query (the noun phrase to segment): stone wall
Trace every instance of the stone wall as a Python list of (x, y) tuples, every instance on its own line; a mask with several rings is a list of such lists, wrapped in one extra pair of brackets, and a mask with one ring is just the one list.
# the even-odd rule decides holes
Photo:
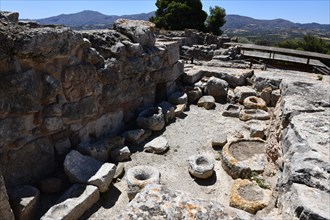
[(179, 46), (177, 42), (157, 42), (153, 31), (154, 27), (152, 23), (141, 21), (118, 20), (112, 30), (81, 32), (76, 32), (64, 27), (50, 27), (12, 22), (3, 15), (0, 21), (0, 162), (4, 178), (7, 186), (22, 185), (39, 179), (53, 172), (61, 157), (80, 142), (91, 142), (103, 136), (114, 135), (124, 130), (126, 125), (131, 125), (135, 118), (138, 110), (162, 100), (175, 88), (175, 81), (183, 71), (183, 64), (179, 62)]

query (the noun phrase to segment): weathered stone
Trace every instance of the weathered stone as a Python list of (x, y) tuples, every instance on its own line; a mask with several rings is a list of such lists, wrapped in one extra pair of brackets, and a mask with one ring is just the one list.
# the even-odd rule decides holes
[(52, 117), (57, 117), (55, 116), (59, 117), (62, 116), (62, 110), (60, 105), (58, 104), (51, 104), (49, 105), (45, 107), (44, 107), (43, 111), (43, 115), (45, 116)]
[(142, 47), (143, 46), (151, 47), (155, 45), (156, 37), (155, 39), (154, 30), (155, 26), (153, 23), (146, 21), (132, 20), (120, 19), (119, 19), (115, 21), (114, 25), (114, 29), (123, 34), (127, 36), (135, 43), (140, 43)]
[(123, 162), (119, 162), (116, 167), (116, 171), (114, 177), (114, 179), (116, 179), (120, 177), (125, 171), (125, 163)]
[(256, 96), (256, 91), (253, 89), (249, 87), (243, 86), (239, 86), (234, 89), (235, 97), (236, 98), (238, 102), (242, 104), (245, 98), (249, 97), (250, 96)]
[(205, 90), (206, 94), (213, 96), (216, 99), (226, 98), (227, 94), (228, 87), (228, 83), (225, 81), (221, 79), (214, 77), (210, 77), (206, 84), (206, 86)]
[(77, 149), (80, 153), (91, 156), (91, 157), (95, 159), (103, 162), (107, 161), (110, 157), (110, 150), (106, 144), (106, 143), (101, 140), (102, 141), (100, 141), (93, 143), (79, 143), (77, 147)]
[(5, 19), (13, 23), (18, 23), (19, 15), (19, 13), (17, 12), (13, 12), (1, 11), (0, 15), (0, 19), (7, 18)]
[(3, 220), (15, 220), (14, 215), (11, 209), (11, 207), (9, 203), (9, 199), (3, 179), (1, 172), (0, 170), (0, 215)]
[(212, 138), (212, 147), (218, 148), (216, 147), (218, 147), (222, 148), (227, 142), (227, 134), (221, 133), (215, 133)]
[(299, 183), (328, 192), (330, 192), (329, 180), (330, 178), (329, 170), (330, 164), (329, 160), (330, 154), (328, 147), (330, 142), (329, 137), (329, 126), (330, 128), (329, 115), (330, 111), (328, 108), (326, 112), (302, 113), (291, 118), (288, 127), (283, 131), (282, 138), (282, 147), (284, 167), (282, 176), (280, 182), (281, 184), (285, 185), (293, 183)]
[(271, 87), (267, 87), (263, 89), (260, 95), (260, 96), (266, 103), (266, 105), (270, 105), (271, 103), (272, 89)]
[(167, 139), (161, 136), (160, 136), (145, 144), (144, 149), (145, 152), (156, 153), (156, 154), (160, 154), (168, 150), (169, 147)]
[(179, 116), (183, 113), (186, 108), (186, 104), (180, 104), (176, 106), (175, 111), (175, 116)]
[(187, 104), (188, 100), (188, 97), (186, 93), (178, 92), (174, 92), (176, 93), (171, 94), (169, 98), (168, 99), (169, 102), (174, 105), (183, 104)]
[(238, 119), (241, 109), (241, 107), (239, 105), (229, 104), (227, 105), (226, 105), (224, 110), (222, 114), (223, 116), (230, 117), (237, 117)]
[(163, 113), (161, 108), (159, 107), (157, 108), (150, 108), (145, 110), (141, 112), (136, 120), (138, 126), (144, 129), (146, 129), (154, 131), (159, 131), (163, 129), (165, 125), (165, 121)]
[[(55, 165), (55, 161), (54, 148), (50, 141), (46, 138), (41, 138), (36, 140), (32, 141), (25, 145), (19, 148), (13, 148), (9, 150), (8, 156), (9, 156), (7, 165), (5, 171), (4, 175), (6, 182), (9, 186), (16, 186), (19, 184), (23, 184), (28, 183), (35, 179), (39, 179), (53, 172)], [(19, 163), (16, 162), (19, 161)]]
[(52, 193), (59, 193), (62, 189), (62, 180), (59, 178), (46, 178), (48, 179), (44, 179), (39, 182), (39, 188), (41, 192), (49, 194)]
[(130, 158), (131, 153), (128, 147), (126, 145), (125, 147), (115, 148), (111, 150), (111, 159), (115, 162), (119, 162), (127, 160), (131, 159)]
[(214, 169), (214, 160), (208, 156), (204, 155), (195, 155), (190, 157), (189, 157), (187, 161), (188, 163), (188, 169), (189, 173), (193, 176), (201, 179), (205, 179), (211, 177), (213, 173)]
[(20, 220), (26, 220), (33, 219), (34, 212), (36, 211), (37, 205), (39, 198), (40, 194), (39, 190), (34, 187), (27, 185), (8, 189), (8, 193), (10, 201), (11, 206), (13, 210), (15, 217), (15, 219)]
[(165, 101), (164, 101), (160, 103), (156, 106), (161, 108), (164, 115), (165, 121), (167, 123), (168, 123), (174, 119), (175, 117), (175, 106)]
[(253, 74), (253, 70), (244, 70), (240, 69), (226, 68), (215, 66), (209, 66), (207, 62), (205, 65), (199, 66), (195, 66), (183, 74), (183, 82), (189, 84), (193, 84), (200, 80), (203, 76), (207, 76), (209, 77), (213, 76), (221, 79), (226, 81), (230, 87), (242, 86), (245, 85), (246, 81), (247, 78), (252, 76)]
[(45, 132), (55, 132), (61, 130), (63, 127), (63, 122), (62, 118), (58, 117), (45, 117), (43, 121), (42, 127)]
[(243, 102), (245, 108), (250, 109), (261, 109), (267, 111), (267, 109), (266, 102), (261, 98), (254, 96), (250, 96), (246, 98), (245, 98)]
[(94, 66), (86, 65), (80, 65), (76, 66), (70, 67), (65, 70), (64, 71), (62, 76), (63, 80), (63, 90), (66, 97), (70, 102), (75, 102), (84, 97), (93, 95), (97, 90), (99, 86), (97, 80), (97, 74), (96, 69)]
[(64, 123), (69, 123), (74, 122), (80, 120), (84, 118), (93, 116), (97, 113), (98, 109), (95, 98), (91, 96), (80, 100), (81, 101), (64, 104), (62, 108), (63, 112), (63, 117)]
[(208, 110), (211, 109), (215, 108), (215, 101), (214, 97), (210, 96), (205, 96), (201, 97), (198, 101), (197, 105), (199, 106), (197, 107), (203, 107)]
[(66, 157), (64, 163), (64, 170), (66, 174), (72, 183), (84, 183), (94, 185), (99, 188), (100, 192), (104, 192), (108, 190), (108, 188), (112, 181), (113, 177), (115, 173), (116, 167), (114, 164), (108, 163), (103, 163), (88, 156), (81, 155), (78, 151), (72, 150)]
[(42, 76), (44, 81), (43, 86), (43, 92), (42, 99), (43, 103), (56, 103), (57, 101), (57, 95), (60, 94), (61, 90), (61, 82), (53, 77), (49, 75), (46, 74)]
[(293, 183), (286, 193), (282, 195), (279, 200), (279, 208), (282, 214), (282, 218), (285, 219), (295, 217), (299, 219), (330, 219), (330, 212), (329, 207), (330, 201), (329, 192), (325, 192), (318, 189), (313, 188), (303, 185), (304, 184)]
[(110, 135), (114, 135), (121, 131), (123, 127), (123, 122), (124, 114), (122, 110), (120, 110), (116, 112), (106, 113), (96, 119), (89, 122), (79, 131), (79, 137), (81, 142), (94, 142), (98, 139), (102, 137)]
[(249, 129), (250, 133), (250, 137), (254, 138), (259, 138), (263, 139), (265, 135), (265, 132), (267, 128), (266, 124), (263, 123), (263, 122), (256, 120), (251, 120), (247, 122), (245, 126)]
[(124, 147), (125, 142), (125, 138), (121, 136), (111, 136), (106, 138), (105, 138), (104, 142), (106, 142), (106, 144), (108, 147), (108, 149), (112, 149), (120, 147)]
[(41, 220), (53, 220), (57, 219), (70, 220), (75, 220), (80, 218), (84, 213), (86, 211), (94, 204), (99, 200), (100, 194), (98, 188), (91, 185), (87, 185), (75, 184), (67, 190), (60, 198), (53, 207), (50, 208), (41, 218)]
[(6, 144), (8, 144), (22, 136), (30, 131), (36, 127), (33, 123), (34, 118), (32, 114), (27, 116), (15, 117), (10, 117), (2, 119), (0, 119), (0, 146), (2, 146)]
[(230, 206), (241, 209), (250, 213), (255, 214), (257, 211), (267, 207), (270, 201), (272, 192), (269, 190), (263, 189), (256, 183), (246, 179), (242, 180), (243, 179), (239, 179), (235, 180), (232, 188), (230, 200)]
[(41, 110), (40, 95), (41, 97), (40, 86), (40, 74), (33, 70), (30, 70), (23, 73), (19, 73), (13, 74), (2, 75), (0, 83), (0, 112), (18, 113), (22, 113), (37, 112)]
[(263, 110), (259, 109), (243, 109), (242, 111), (241, 109), (239, 116), (240, 120), (244, 121), (253, 120), (251, 119), (260, 120), (269, 120), (270, 118), (270, 117), (269, 113)]
[(250, 139), (243, 139), (230, 141), (223, 147), (222, 152), (222, 165), (229, 175), (236, 179), (237, 178), (250, 178), (253, 172), (256, 173), (261, 173), (264, 171), (266, 163), (267, 163), (266, 150), (264, 141), (258, 138), (252, 138)]
[(270, 102), (272, 107), (275, 107), (281, 95), (280, 90), (274, 90), (273, 92), (272, 90), (271, 97), (271, 102)]
[(160, 172), (155, 168), (151, 166), (135, 166), (135, 167), (128, 169), (126, 178), (128, 187), (128, 196), (130, 200), (134, 198), (136, 194), (140, 192), (146, 185), (153, 183), (159, 184), (160, 182)]
[(66, 139), (58, 140), (55, 144), (55, 151), (57, 155), (64, 155), (68, 153), (70, 151), (71, 147), (71, 143), (69, 139), (68, 138), (64, 138)]
[(186, 91), (188, 98), (188, 103), (191, 104), (196, 104), (197, 102), (203, 95), (201, 88), (197, 87), (194, 88), (190, 90)]
[(157, 184), (149, 184), (139, 193), (115, 219), (121, 220), (128, 219), (180, 219), (222, 219), (226, 220), (233, 219), (243, 219), (247, 220), (252, 219), (256, 219), (256, 217), (242, 211), (230, 207), (226, 208), (218, 203), (194, 198), (190, 195), (181, 191), (172, 191), (164, 186)]
[(122, 134), (128, 142), (132, 143), (133, 144), (139, 144), (145, 141), (152, 133), (150, 130), (138, 129), (133, 130), (127, 131)]

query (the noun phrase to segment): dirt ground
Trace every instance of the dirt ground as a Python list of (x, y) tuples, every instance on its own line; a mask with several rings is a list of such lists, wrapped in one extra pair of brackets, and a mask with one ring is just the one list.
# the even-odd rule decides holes
[[(143, 146), (137, 147), (129, 146), (134, 153), (131, 156), (131, 161), (125, 162), (125, 170), (138, 165), (149, 165), (158, 169), (161, 174), (161, 183), (171, 189), (184, 191), (190, 193), (193, 197), (216, 201), (225, 206), (229, 206), (230, 191), (234, 180), (222, 169), (219, 153), (219, 149), (213, 149), (211, 144), (212, 136), (217, 134), (224, 133), (229, 136), (238, 131), (242, 133), (246, 138), (249, 135), (248, 130), (243, 126), (244, 122), (236, 118), (222, 116), (224, 105), (218, 104), (214, 110), (208, 110), (192, 105), (189, 108), (180, 118), (176, 118), (176, 121), (168, 125), (164, 132), (156, 134), (151, 137), (162, 136), (168, 140), (170, 148), (166, 153), (162, 155), (147, 153), (142, 151)], [(127, 187), (125, 175), (120, 179), (118, 179), (110, 188), (108, 192), (104, 193), (98, 203), (93, 206), (81, 219), (111, 219), (121, 212), (129, 202), (127, 194)], [(191, 156), (197, 154), (207, 154), (215, 159), (215, 171), (212, 177), (207, 180), (201, 180), (195, 179), (189, 174), (188, 170), (187, 159)]]

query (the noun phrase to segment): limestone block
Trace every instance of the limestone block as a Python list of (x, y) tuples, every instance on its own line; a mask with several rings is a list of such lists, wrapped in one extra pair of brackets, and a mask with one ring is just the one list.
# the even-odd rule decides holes
[(272, 89), (271, 87), (267, 87), (263, 89), (260, 95), (261, 98), (265, 101), (267, 105), (270, 105), (271, 103), (271, 99)]
[(156, 38), (154, 34), (154, 30), (155, 26), (154, 24), (148, 21), (132, 20), (123, 19), (119, 19), (115, 21), (114, 25), (114, 29), (123, 34), (127, 36), (135, 43), (140, 43), (142, 47), (143, 46), (151, 47), (155, 45)]
[(205, 92), (209, 95), (213, 96), (216, 99), (223, 98), (227, 96), (228, 84), (227, 82), (221, 79), (214, 77), (210, 77), (206, 84)]
[(168, 150), (169, 146), (167, 139), (164, 137), (160, 136), (145, 144), (144, 149), (145, 152), (147, 152), (159, 154), (163, 153)]
[(41, 110), (41, 105), (40, 101), (41, 95), (40, 88), (40, 74), (33, 70), (29, 70), (22, 73), (9, 74), (3, 75), (0, 81), (0, 112), (21, 113), (37, 112)]
[(100, 192), (104, 192), (108, 190), (108, 188), (112, 181), (113, 177), (115, 173), (116, 167), (114, 164), (108, 163), (103, 163), (88, 156), (84, 156), (77, 151), (73, 150), (66, 156), (64, 163), (64, 170), (66, 174), (72, 183), (82, 183), (94, 185), (99, 188)]
[(93, 96), (88, 97), (84, 98), (77, 102), (72, 102), (64, 104), (62, 108), (63, 114), (63, 119), (65, 124), (71, 123), (79, 120), (84, 118), (93, 116), (97, 114), (98, 108), (96, 100)]
[(125, 147), (121, 147), (115, 148), (111, 150), (111, 159), (115, 162), (119, 162), (127, 160), (131, 159), (130, 158), (131, 153), (128, 147), (126, 145)]
[(15, 219), (20, 220), (29, 220), (33, 219), (34, 212), (36, 211), (37, 205), (39, 199), (40, 193), (38, 189), (34, 187), (26, 185), (22, 186), (8, 189), (8, 193), (10, 201), (11, 206), (13, 210), (15, 217)]
[(215, 108), (215, 100), (213, 96), (205, 96), (201, 97), (198, 101), (197, 105), (199, 106), (197, 107), (203, 107), (208, 110), (211, 109)]
[[(195, 198), (193, 196), (182, 191), (175, 191), (167, 188), (167, 187), (157, 184), (149, 184), (139, 193), (136, 196), (115, 219), (121, 220), (133, 218), (146, 219), (164, 219), (164, 215), (168, 219), (240, 219), (251, 220), (256, 218), (255, 216), (243, 211), (229, 207), (225, 208), (220, 204), (213, 201), (209, 201)], [(145, 207), (149, 207), (146, 210)]]
[(318, 189), (307, 186), (303, 184), (293, 183), (287, 192), (280, 197), (279, 202), (279, 208), (282, 212), (282, 216), (284, 219), (289, 218), (296, 217), (299, 219), (330, 219), (330, 212), (329, 207), (330, 201), (329, 192), (322, 191)]
[(244, 109), (240, 111), (239, 115), (239, 119), (243, 121), (246, 121), (254, 119), (257, 120), (269, 120), (270, 118), (270, 117), (269, 113), (263, 110), (259, 109)]
[(161, 108), (164, 115), (165, 121), (167, 123), (171, 122), (175, 117), (175, 106), (165, 101), (164, 101), (160, 103), (156, 106)]
[(9, 186), (17, 186), (18, 183), (23, 184), (28, 183), (34, 179), (40, 179), (53, 172), (55, 165), (55, 158), (54, 147), (52, 143), (46, 138), (39, 138), (41, 139), (34, 140), (19, 148), (13, 148), (9, 150), (8, 157), (8, 161), (6, 169), (6, 173), (4, 175), (6, 179), (6, 183)]
[(9, 199), (3, 179), (1, 172), (0, 170), (0, 215), (3, 220), (14, 220), (14, 215), (11, 209), (11, 207), (9, 203)]
[(187, 104), (188, 100), (188, 97), (186, 93), (178, 92), (174, 92), (176, 93), (171, 94), (169, 98), (168, 99), (169, 102), (174, 105), (183, 104)]
[(41, 220), (53, 220), (57, 219), (68, 220), (78, 220), (84, 213), (86, 211), (94, 204), (99, 200), (100, 194), (98, 188), (94, 186), (90, 185), (75, 184), (65, 192), (56, 203), (56, 204), (47, 211), (44, 216), (41, 217)]
[(243, 86), (239, 86), (234, 89), (235, 98), (239, 101), (238, 102), (242, 104), (245, 98), (249, 97), (250, 96), (256, 96), (256, 91), (253, 89), (249, 87)]
[(66, 97), (69, 101), (74, 102), (84, 97), (92, 95), (97, 91), (98, 84), (97, 79), (97, 74), (96, 69), (94, 66), (88, 65), (78, 65), (80, 66), (76, 66), (70, 67), (64, 70), (62, 78), (63, 78), (63, 90)]
[(83, 142), (85, 143), (79, 143), (77, 147), (77, 150), (81, 153), (85, 155), (88, 155), (95, 159), (103, 162), (107, 161), (110, 157), (110, 150), (105, 142), (101, 140), (102, 141), (100, 141), (93, 143), (89, 143)]
[(122, 134), (124, 136), (127, 141), (133, 144), (139, 144), (146, 140), (152, 133), (150, 130), (138, 129), (134, 129), (136, 130), (131, 130), (127, 131)]

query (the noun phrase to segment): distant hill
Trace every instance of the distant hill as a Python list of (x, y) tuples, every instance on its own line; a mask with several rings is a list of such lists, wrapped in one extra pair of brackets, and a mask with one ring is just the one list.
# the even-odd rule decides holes
[(227, 15), (226, 18), (227, 21), (223, 28), (223, 29), (227, 29), (231, 30), (236, 29), (250, 30), (259, 29), (271, 29), (269, 28), (276, 29), (307, 29), (328, 30), (330, 33), (330, 25), (327, 25), (315, 23), (305, 23), (307, 24), (294, 23), (290, 21), (282, 19), (265, 20), (257, 19), (256, 19), (249, 17), (237, 15)]
[[(310, 32), (317, 35), (330, 38), (330, 25), (314, 23), (303, 24), (297, 23), (282, 19), (266, 20), (255, 19), (250, 17), (235, 15), (227, 15), (226, 18), (227, 22), (223, 28), (224, 32), (229, 35), (247, 36), (254, 35), (283, 35), (300, 36)], [(112, 27), (112, 25), (116, 19), (123, 18), (137, 20), (147, 20), (155, 14), (153, 12), (138, 14), (117, 16), (119, 15), (105, 15), (95, 11), (86, 10), (81, 12), (70, 14), (62, 14), (57, 16), (35, 20), (41, 24), (60, 24), (71, 27), (75, 29), (99, 29)]]
[(56, 16), (51, 17), (42, 19), (35, 20), (40, 24), (60, 24), (77, 29), (98, 29), (111, 27), (115, 20), (121, 18), (135, 20), (147, 20), (154, 15), (154, 12), (137, 14), (129, 15), (124, 15), (120, 16), (116, 15), (105, 15), (99, 12), (88, 10), (80, 12), (71, 14), (63, 14)]

